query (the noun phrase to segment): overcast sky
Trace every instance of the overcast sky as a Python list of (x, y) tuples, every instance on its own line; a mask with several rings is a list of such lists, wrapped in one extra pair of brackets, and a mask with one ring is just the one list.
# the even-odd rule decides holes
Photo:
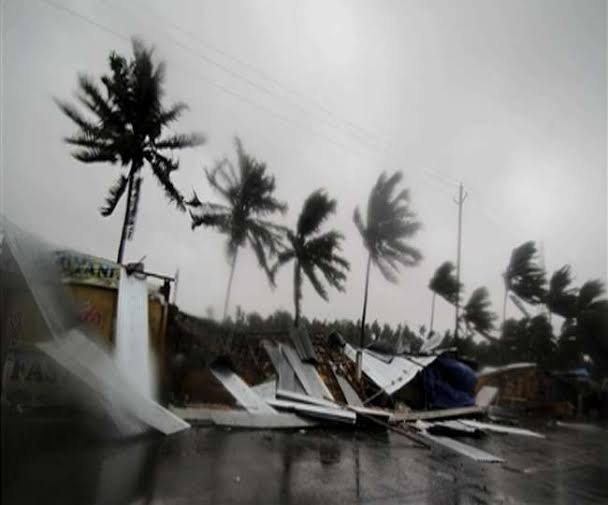
[[(60, 113), (51, 98), (72, 98), (78, 71), (97, 76), (106, 70), (110, 50), (128, 54), (133, 34), (156, 48), (156, 55), (167, 63), (167, 101), (183, 100), (191, 106), (175, 130), (204, 132), (209, 140), (204, 146), (181, 154), (181, 167), (173, 181), (188, 195), (194, 187), (203, 199), (216, 199), (205, 183), (202, 168), (233, 152), (232, 137), (239, 134), (247, 150), (267, 163), (277, 180), (277, 196), (290, 204), (284, 223), (294, 226), (303, 201), (313, 190), (323, 186), (338, 202), (337, 216), (328, 224), (345, 233), (344, 254), (352, 264), (345, 294), (332, 291), (327, 304), (306, 285), (302, 312), (312, 318), (360, 318), (366, 255), (351, 217), (356, 204), (365, 207), (371, 186), (382, 170), (402, 170), (424, 229), (411, 241), (426, 257), (418, 268), (403, 269), (398, 286), (387, 283), (376, 270), (371, 274), (369, 320), (428, 324), (431, 298), (427, 282), (439, 263), (456, 258), (457, 208), (452, 199), (461, 180), (469, 194), (464, 207), (462, 280), (468, 293), (482, 284), (489, 287), (496, 312), (502, 312), (502, 276), (512, 248), (527, 240), (542, 241), (548, 271), (571, 263), (578, 283), (597, 277), (607, 279), (606, 139), (607, 83), (606, 2), (593, 0), (411, 1), (238, 1), (2, 0), (2, 211), (17, 224), (57, 244), (99, 256), (116, 258), (124, 202), (111, 218), (102, 218), (98, 210), (119, 169), (110, 165), (85, 165), (73, 160), (61, 138), (74, 132), (71, 122)], [(126, 259), (133, 262), (144, 256), (147, 269), (173, 275), (179, 267), (178, 305), (192, 314), (203, 315), (210, 305), (220, 314), (229, 270), (224, 254), (224, 237), (205, 228), (191, 232), (188, 216), (171, 207), (147, 170), (134, 240), (126, 245)], [(250, 250), (239, 256), (231, 305), (266, 314), (280, 307), (292, 311), (292, 268), (280, 273), (276, 290), (271, 291)], [(435, 325), (441, 329), (452, 325), (453, 309), (439, 301)]]

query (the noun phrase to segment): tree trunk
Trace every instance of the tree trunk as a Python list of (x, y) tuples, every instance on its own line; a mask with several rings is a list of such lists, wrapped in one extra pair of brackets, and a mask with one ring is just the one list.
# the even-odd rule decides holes
[(505, 283), (505, 290), (503, 304), (502, 324), (504, 331), (504, 327), (506, 320), (506, 310), (507, 302), (508, 290)]
[(228, 283), (224, 306), (223, 317), (224, 322), (227, 316), (228, 307), (231, 290), (236, 263), (238, 252), (237, 248), (234, 255), (232, 260), (230, 273)]
[(362, 373), (362, 351), (364, 344), (365, 325), (366, 319), (366, 313), (368, 297), (369, 277), (370, 273), (371, 261), (371, 252), (368, 257), (366, 272), (366, 277), (365, 286), (363, 307), (361, 324), (360, 339), (360, 344), (359, 349), (357, 352), (357, 379), (360, 380)]
[(124, 253), (124, 249), (127, 237), (128, 224), (131, 205), (131, 200), (133, 188), (133, 183), (136, 175), (143, 165), (143, 162), (139, 162), (133, 161), (129, 173), (129, 177), (127, 191), (127, 198), (125, 212), (122, 229), (117, 258), (117, 263), (122, 264)]
[(127, 233), (128, 225), (131, 203), (131, 197), (133, 185), (134, 177), (134, 172), (133, 167), (129, 174), (129, 178), (128, 182), (126, 203), (122, 229), (118, 252), (117, 257), (117, 263), (122, 264)]
[(433, 330), (434, 319), (435, 301), (436, 293), (434, 292), (433, 291), (432, 300), (432, 306), (431, 315), (430, 324), (429, 335)]
[(301, 287), (302, 280), (301, 275), (301, 268), (298, 260), (295, 260), (294, 265), (294, 307), (295, 311), (294, 322), (294, 326), (297, 328), (299, 324), (300, 314)]

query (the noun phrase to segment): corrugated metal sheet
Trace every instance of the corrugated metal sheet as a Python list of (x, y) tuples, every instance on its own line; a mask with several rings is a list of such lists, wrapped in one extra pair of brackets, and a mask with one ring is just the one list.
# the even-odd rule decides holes
[(490, 405), (496, 398), (498, 394), (498, 388), (493, 386), (489, 386), (485, 385), (487, 386), (482, 386), (476, 395), (475, 402), (476, 405), (482, 407), (486, 407)]
[[(479, 432), (479, 429), (462, 423), (458, 420), (448, 420), (428, 422), (418, 420), (415, 425), (418, 429), (422, 429), (428, 431), (437, 428), (443, 429), (447, 431), (454, 432), (458, 432), (461, 434), (474, 434)], [(445, 433), (436, 432), (441, 435)]]
[(323, 399), (327, 398), (334, 400), (333, 396), (325, 384), (320, 377), (313, 364), (302, 362), (295, 351), (290, 346), (282, 346), (281, 349), (289, 364), (295, 373), (297, 377), (303, 386), (305, 391), (308, 395)]
[(250, 387), (254, 392), (264, 399), (271, 399), (276, 397), (277, 383), (277, 379), (274, 378), (269, 381)]
[(293, 369), (287, 361), (281, 349), (283, 345), (279, 344), (275, 344), (268, 341), (264, 341), (263, 346), (269, 356), (272, 363), (278, 376), (278, 382), (277, 387), (283, 390), (292, 391), (299, 393), (305, 393), (305, 389), (297, 377)]
[(336, 403), (323, 399), (314, 397), (304, 394), (300, 394), (278, 389), (275, 396), (279, 399), (316, 405), (331, 408), (336, 408)]
[(155, 386), (152, 379), (152, 358), (149, 345), (148, 294), (145, 277), (140, 277), (135, 274), (129, 276), (125, 268), (121, 267), (116, 315), (116, 327), (114, 355), (118, 367), (133, 387), (137, 389), (141, 394), (151, 399), (154, 395)]
[[(92, 343), (80, 330), (76, 329), (71, 331), (63, 338), (37, 344), (40, 349), (102, 396), (108, 406), (108, 412), (119, 425), (125, 429), (124, 433), (140, 433), (141, 422), (150, 426), (167, 435), (189, 428), (188, 424), (158, 404), (139, 393), (127, 383), (111, 358), (100, 348)], [(137, 419), (137, 424), (122, 413), (127, 412)]]
[(241, 405), (250, 413), (259, 414), (273, 414), (277, 412), (271, 407), (243, 381), (240, 377), (227, 367), (220, 365), (211, 365), (210, 370), (213, 374), (232, 395), (237, 401)]
[(437, 444), (452, 450), (460, 454), (479, 462), (504, 462), (504, 459), (477, 448), (447, 437), (431, 435), (424, 431), (420, 434), (426, 438)]
[[(402, 356), (394, 356), (390, 363), (378, 358), (364, 349), (363, 354), (362, 369), (366, 376), (389, 395), (393, 394), (412, 380), (416, 374), (435, 360), (436, 356), (410, 358), (406, 358)], [(345, 355), (354, 362), (356, 361), (356, 350), (347, 343), (344, 349)]]
[(491, 431), (501, 433), (510, 434), (540, 438), (547, 438), (543, 434), (526, 429), (503, 425), (481, 422), (473, 420), (461, 420), (460, 422), (465, 425), (485, 431)]
[(354, 407), (363, 407), (363, 403), (356, 392), (351, 385), (345, 378), (338, 374), (335, 374), (336, 379), (348, 405)]
[(261, 414), (254, 414), (247, 412), (223, 411), (218, 411), (211, 413), (211, 418), (214, 423), (221, 426), (227, 426), (245, 428), (268, 429), (284, 429), (305, 428), (315, 426), (316, 422), (302, 418), (296, 415), (287, 413)]
[(258, 414), (253, 414), (245, 411), (229, 410), (221, 410), (202, 407), (190, 407), (184, 408), (172, 407), (171, 411), (183, 419), (199, 425), (216, 424), (222, 426), (226, 426), (246, 428), (269, 429), (277, 429), (304, 428), (317, 425), (317, 423), (309, 419), (305, 419), (290, 413)]
[(299, 328), (292, 327), (289, 332), (289, 336), (300, 358), (303, 362), (314, 363), (318, 362), (318, 358), (315, 351), (307, 331), (302, 327), (297, 327)]
[(346, 410), (337, 408), (333, 408), (284, 400), (269, 400), (268, 403), (272, 406), (284, 410), (292, 411), (305, 416), (350, 424), (355, 424), (356, 420), (356, 413)]

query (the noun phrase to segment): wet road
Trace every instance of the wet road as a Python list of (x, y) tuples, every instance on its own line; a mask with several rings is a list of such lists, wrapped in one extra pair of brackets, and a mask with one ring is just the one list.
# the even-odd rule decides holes
[(147, 503), (156, 505), (310, 503), (335, 504), (365, 503), (382, 504), (422, 503), (437, 504), (539, 504), (608, 503), (608, 430), (582, 431), (560, 428), (544, 428), (547, 440), (496, 434), (482, 438), (462, 440), (506, 459), (504, 464), (478, 463), (441, 448), (421, 449), (397, 434), (317, 430), (302, 432), (240, 431), (199, 427), (168, 438), (150, 436), (126, 443), (98, 444), (84, 441), (73, 443), (70, 434), (43, 442), (27, 438), (10, 444), (12, 453), (8, 454), (3, 446), (3, 504), (126, 504)]

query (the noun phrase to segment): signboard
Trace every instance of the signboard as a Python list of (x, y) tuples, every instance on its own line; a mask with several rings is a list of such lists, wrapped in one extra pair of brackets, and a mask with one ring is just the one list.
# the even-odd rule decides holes
[(67, 250), (56, 251), (56, 259), (62, 273), (64, 282), (75, 284), (84, 284), (117, 289), (120, 275), (120, 269), (118, 264), (111, 261), (96, 257)]

